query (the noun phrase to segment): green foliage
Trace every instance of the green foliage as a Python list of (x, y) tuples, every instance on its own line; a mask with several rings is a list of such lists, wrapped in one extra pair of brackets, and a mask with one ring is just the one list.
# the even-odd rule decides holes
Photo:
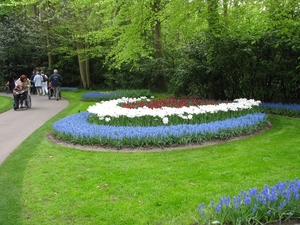
[[(169, 0), (117, 1), (106, 0), (101, 2), (94, 0), (69, 2), (49, 1), (5, 1), (6, 7), (2, 7), (0, 47), (1, 71), (3, 76), (13, 70), (18, 73), (24, 72), (30, 74), (31, 70), (39, 66), (50, 66), (50, 73), (58, 67), (69, 86), (82, 86), (78, 64), (78, 56), (89, 64), (87, 70), (91, 71), (92, 88), (122, 89), (127, 88), (149, 88), (156, 91), (161, 91), (163, 82), (167, 82), (170, 92), (180, 95), (214, 98), (254, 97), (264, 100), (299, 98), (299, 78), (299, 6), (297, 0), (285, 1), (281, 0), (275, 1), (269, 0), (261, 2), (253, 1), (246, 1), (240, 4), (236, 1), (202, 1)], [(51, 65), (43, 65), (51, 55)], [(11, 30), (6, 18), (14, 25)], [(78, 43), (83, 45), (82, 49), (75, 48)], [(26, 27), (25, 32), (19, 29)]]
[(12, 71), (20, 75), (21, 73), (30, 74), (35, 67), (44, 65), (47, 60), (45, 48), (46, 46), (44, 42), (43, 43), (44, 34), (39, 28), (34, 20), (25, 14), (25, 10), (20, 8), (19, 7), (18, 11), (11, 13), (8, 15), (3, 16), (0, 27), (0, 67), (3, 68), (0, 75), (6, 76)]
[[(299, 48), (293, 48), (290, 44), (289, 40), (281, 36), (276, 31), (272, 31), (257, 39), (228, 36), (217, 39), (213, 42), (209, 41), (195, 41), (190, 43), (190, 47), (186, 49), (185, 61), (180, 64), (170, 82), (170, 87), (172, 87), (174, 94), (179, 95), (198, 96), (203, 97), (233, 99), (241, 96), (249, 98), (259, 99), (263, 101), (272, 101), (279, 99), (286, 101), (291, 98), (295, 98), (299, 97), (299, 92), (300, 76), (298, 66), (299, 62), (300, 52)], [(210, 50), (213, 46), (213, 51)]]
[(123, 97), (136, 98), (143, 96), (146, 97), (150, 97), (151, 95), (151, 93), (149, 89), (122, 89), (114, 91), (115, 94), (122, 95)]

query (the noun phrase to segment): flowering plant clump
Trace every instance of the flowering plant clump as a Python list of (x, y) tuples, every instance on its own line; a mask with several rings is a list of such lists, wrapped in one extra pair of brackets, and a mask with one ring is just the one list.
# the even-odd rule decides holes
[(123, 97), (133, 97), (146, 96), (150, 96), (150, 90), (144, 89), (140, 89), (136, 90), (118, 90), (110, 92), (95, 92), (87, 93), (82, 95), (81, 100), (86, 101), (98, 102), (99, 101), (106, 100), (117, 99)]
[(211, 201), (210, 208), (206, 209), (203, 202), (198, 208), (201, 215), (201, 222), (198, 224), (222, 224), (226, 225), (251, 224), (267, 224), (273, 222), (286, 221), (292, 218), (298, 218), (300, 215), (300, 181), (297, 179), (284, 182), (279, 182), (275, 185), (269, 188), (266, 184), (263, 189), (260, 193), (257, 188), (250, 188), (248, 192), (242, 190), (239, 195), (232, 198), (227, 196), (222, 198), (216, 203)]
[[(108, 101), (103, 101), (92, 106), (91, 106), (86, 110), (92, 114), (89, 120), (89, 122), (101, 125), (128, 126), (154, 126), (167, 125), (190, 124), (195, 124), (206, 123), (231, 118), (235, 118), (249, 114), (259, 112), (258, 101), (243, 99), (237, 99), (232, 103), (224, 102), (192, 100), (182, 99), (179, 101), (171, 99), (163, 100), (150, 100), (145, 97), (137, 98), (124, 98)], [(143, 107), (137, 107), (136, 105), (139, 105)]]
[(263, 112), (273, 114), (286, 116), (293, 117), (300, 117), (300, 105), (298, 104), (292, 104), (274, 103), (270, 103), (264, 102), (266, 103), (260, 103), (260, 107)]
[(119, 103), (119, 107), (120, 106), (124, 108), (130, 108), (130, 109), (134, 108), (138, 108), (147, 107), (152, 109), (153, 108), (172, 107), (177, 108), (194, 106), (205, 105), (215, 105), (223, 103), (232, 103), (232, 101), (226, 101), (207, 99), (187, 98), (175, 98), (167, 97), (164, 99), (158, 99), (152, 100), (146, 99), (146, 100), (142, 98), (137, 101), (130, 101)]
[(201, 124), (184, 124), (168, 126), (145, 127), (139, 126), (115, 126), (91, 124), (87, 121), (90, 114), (91, 113), (86, 112), (72, 115), (58, 121), (53, 125), (54, 135), (67, 141), (85, 144), (93, 144), (110, 145), (119, 147), (124, 146), (136, 147), (147, 146), (161, 146), (176, 144), (200, 143), (207, 140), (226, 138), (239, 135), (252, 133), (254, 130), (258, 130), (266, 123), (266, 115), (262, 113), (249, 114), (241, 117)]
[(78, 90), (78, 88), (74, 87), (60, 87), (61, 92), (62, 91), (66, 91), (77, 92)]
[[(119, 147), (124, 146), (136, 147), (145, 146), (161, 146), (179, 144), (200, 143), (204, 141), (220, 138), (227, 138), (238, 135), (247, 134), (260, 129), (266, 125), (266, 114), (250, 111), (259, 102), (240, 99), (233, 103), (227, 104), (210, 105), (185, 107), (180, 108), (164, 107), (150, 109), (146, 107), (129, 109), (123, 108), (118, 104), (144, 100), (148, 99), (144, 97), (138, 99), (128, 98), (124, 98), (102, 102), (88, 108), (88, 112), (72, 115), (56, 122), (53, 126), (53, 131), (54, 135), (65, 140), (79, 143), (92, 144), (110, 145)], [(202, 123), (197, 117), (201, 117), (206, 118), (206, 114), (212, 114), (219, 111), (224, 116), (208, 120)], [(92, 112), (97, 113), (103, 124), (92, 124), (89, 122)], [(154, 120), (160, 120), (162, 124), (148, 125)], [(243, 112), (232, 116), (228, 111), (229, 108), (233, 112)], [(115, 119), (115, 124), (110, 122)]]

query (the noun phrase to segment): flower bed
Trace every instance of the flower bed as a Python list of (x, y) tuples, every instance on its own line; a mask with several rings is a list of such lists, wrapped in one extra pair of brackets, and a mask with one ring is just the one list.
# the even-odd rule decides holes
[(74, 87), (60, 87), (61, 92), (62, 91), (66, 91), (77, 92), (78, 90), (78, 88)]
[(292, 117), (300, 117), (300, 106), (299, 104), (295, 104), (289, 103), (291, 104), (275, 103), (270, 103), (264, 102), (266, 103), (260, 103), (260, 107), (263, 112), (278, 115), (280, 115)]
[(267, 224), (273, 222), (280, 222), (286, 221), (292, 218), (299, 218), (300, 214), (300, 207), (299, 203), (300, 199), (300, 181), (296, 178), (295, 180), (283, 182), (279, 182), (275, 185), (269, 188), (266, 184), (263, 189), (260, 193), (257, 188), (250, 188), (248, 192), (242, 190), (239, 195), (232, 198), (228, 196), (221, 198), (219, 202), (216, 203), (212, 202), (206, 210), (204, 202), (198, 208), (201, 215), (201, 224)]
[[(256, 112), (255, 107), (260, 103), (252, 100), (240, 99), (231, 103), (224, 103), (176, 108), (172, 107), (163, 107), (150, 109), (146, 106), (131, 109), (122, 107), (120, 104), (128, 104), (139, 101), (149, 101), (145, 98), (133, 99), (125, 98), (98, 103), (93, 106), (89, 107), (88, 112), (72, 115), (56, 122), (53, 126), (53, 134), (58, 138), (77, 143), (84, 144), (96, 144), (114, 146), (119, 148), (124, 146), (128, 147), (154, 146), (179, 145), (193, 143), (201, 143), (207, 140), (222, 139), (244, 134), (248, 134), (256, 130), (262, 129), (266, 124), (266, 115), (262, 113)], [(104, 124), (92, 124), (88, 121), (91, 115), (97, 115)], [(150, 121), (154, 120), (160, 118), (161, 124), (150, 125)], [(138, 124), (139, 121), (144, 121), (145, 125)], [(206, 115), (211, 115), (211, 118), (208, 120)], [(201, 118), (206, 122), (200, 122)]]
[(133, 97), (146, 96), (150, 96), (150, 90), (146, 89), (140, 89), (136, 90), (119, 90), (107, 92), (92, 92), (84, 94), (82, 94), (81, 99), (83, 101), (98, 102), (104, 100), (108, 101), (106, 100), (117, 99), (123, 97)]
[(101, 125), (126, 126), (155, 126), (164, 125), (195, 124), (206, 123), (231, 118), (235, 118), (258, 112), (259, 112), (259, 101), (243, 99), (238, 99), (231, 103), (218, 101), (197, 101), (195, 100), (191, 101), (188, 99), (182, 100), (181, 99), (179, 105), (177, 100), (171, 100), (162, 101), (161, 99), (152, 101), (144, 97), (140, 98), (122, 98), (114, 100), (97, 103), (86, 110), (92, 114), (89, 120), (90, 122)]

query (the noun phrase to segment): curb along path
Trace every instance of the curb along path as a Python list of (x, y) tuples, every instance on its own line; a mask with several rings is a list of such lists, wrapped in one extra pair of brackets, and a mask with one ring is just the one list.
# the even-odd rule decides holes
[[(12, 152), (29, 136), (37, 129), (41, 126), (47, 121), (67, 107), (69, 103), (66, 99), (62, 99), (57, 101), (53, 98), (50, 100), (48, 100), (48, 96), (43, 96), (31, 95), (32, 101), (32, 106), (29, 110), (23, 109), (17, 110), (15, 111), (12, 109), (0, 114), (0, 165), (9, 155)], [(12, 97), (12, 94), (0, 93), (0, 96)], [(19, 126), (23, 129), (18, 129)]]

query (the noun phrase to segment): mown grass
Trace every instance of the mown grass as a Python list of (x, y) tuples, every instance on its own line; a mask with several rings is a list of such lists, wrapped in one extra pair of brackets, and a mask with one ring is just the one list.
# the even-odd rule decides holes
[(262, 189), (264, 184), (272, 185), (278, 182), (299, 177), (300, 153), (300, 119), (269, 115), (269, 118), (273, 125), (271, 129), (252, 137), (232, 142), (192, 149), (156, 152), (102, 152), (84, 151), (60, 146), (52, 143), (47, 139), (47, 135), (51, 129), (53, 123), (59, 119), (76, 112), (85, 110), (90, 104), (86, 102), (79, 102), (82, 92), (72, 93), (64, 92), (62, 97), (67, 97), (70, 101), (69, 107), (57, 115), (36, 131), (14, 151), (0, 167), (0, 188), (1, 192), (0, 207), (0, 224), (155, 224), (195, 224), (200, 215), (196, 208), (203, 202), (210, 202), (226, 195), (231, 196), (235, 195), (242, 190), (247, 190), (252, 187)]
[(0, 96), (0, 113), (7, 111), (7, 110), (12, 109), (13, 105), (12, 101), (12, 97), (10, 96)]

